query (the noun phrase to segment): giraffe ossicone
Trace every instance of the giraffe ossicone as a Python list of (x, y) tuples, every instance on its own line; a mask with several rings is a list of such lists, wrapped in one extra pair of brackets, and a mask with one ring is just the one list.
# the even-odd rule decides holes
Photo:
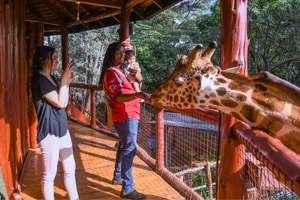
[[(221, 70), (221, 68), (212, 64), (211, 58), (216, 48), (216, 43), (211, 43), (203, 53), (201, 44), (195, 47), (189, 56), (183, 55), (178, 61), (170, 77), (158, 88), (151, 94), (151, 101), (155, 107), (173, 107), (181, 109), (193, 109), (202, 108), (215, 109), (235, 117), (238, 119), (247, 123), (252, 127), (260, 129), (277, 138), (286, 146), (300, 155), (300, 89), (293, 85), (269, 73), (261, 73), (250, 76), (245, 76), (238, 73), (239, 67), (235, 67), (225, 70)], [(289, 91), (295, 91), (292, 95)]]

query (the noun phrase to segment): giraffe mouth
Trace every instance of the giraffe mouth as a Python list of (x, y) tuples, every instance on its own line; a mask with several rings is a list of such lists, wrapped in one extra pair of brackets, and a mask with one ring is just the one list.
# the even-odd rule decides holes
[(150, 99), (151, 103), (156, 107), (160, 108), (163, 107), (161, 103), (159, 101), (160, 98), (159, 97), (155, 91), (151, 96)]
[(168, 100), (168, 95), (165, 94), (159, 90), (157, 90), (153, 92), (150, 98), (150, 100), (153, 106), (159, 109), (169, 106), (170, 106), (170, 102)]

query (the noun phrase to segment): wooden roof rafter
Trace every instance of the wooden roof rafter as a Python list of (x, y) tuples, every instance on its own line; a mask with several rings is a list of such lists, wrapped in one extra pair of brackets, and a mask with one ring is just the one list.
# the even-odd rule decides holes
[(77, 21), (72, 22), (67, 24), (68, 27), (74, 26), (79, 24), (86, 23), (94, 21), (103, 19), (109, 16), (114, 16), (122, 13), (121, 12), (120, 10), (115, 10), (113, 11), (108, 11), (99, 15), (93, 16), (87, 19), (85, 19)]
[(58, 9), (55, 7), (54, 7), (52, 3), (49, 2), (51, 1), (45, 0), (41, 0), (50, 10), (52, 12), (57, 16), (59, 16), (60, 19), (65, 19), (65, 15), (58, 11), (60, 10)]
[[(77, 16), (77, 10), (73, 11), (75, 10), (71, 8), (73, 7), (67, 7), (67, 6), (62, 4), (62, 2), (58, 1), (56, 1), (54, 0), (54, 4), (55, 3), (59, 5), (59, 7), (61, 7), (63, 12), (75, 20), (76, 20)], [(53, 1), (51, 0), (49, 0), (49, 4), (50, 3)], [(75, 14), (75, 15), (73, 14), (74, 12)]]
[(35, 18), (39, 18), (39, 19), (43, 18), (43, 17), (40, 12), (37, 11), (32, 5), (27, 3), (25, 6), (27, 10), (28, 8), (31, 12), (32, 13), (37, 17)]
[[(130, 9), (131, 14), (130, 18), (130, 22), (136, 22), (136, 21), (148, 19), (169, 7), (181, 1), (182, 0), (170, 0), (166, 1), (162, 0), (79, 0), (26, 0), (25, 21), (32, 22), (37, 22), (45, 24), (44, 29), (46, 35), (51, 35), (60, 34), (60, 27), (67, 27), (69, 33), (75, 33), (92, 29), (101, 28), (109, 26), (118, 25), (122, 21), (121, 16), (122, 9)], [(77, 13), (79, 13), (79, 20), (77, 20)]]
[(81, 4), (85, 4), (95, 6), (102, 7), (106, 7), (116, 9), (121, 9), (123, 7), (124, 3), (120, 3), (115, 1), (109, 0), (62, 0), (60, 1), (72, 2), (70, 3), (75, 3), (79, 2)]

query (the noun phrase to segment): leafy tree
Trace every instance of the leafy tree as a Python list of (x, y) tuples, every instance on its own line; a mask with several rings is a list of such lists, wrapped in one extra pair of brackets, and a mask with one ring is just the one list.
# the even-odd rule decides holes
[(299, 76), (300, 78), (300, 58), (299, 21), (300, 4), (298, 0), (271, 0), (269, 1), (257, 0), (255, 1), (250, 1), (248, 6), (249, 10), (248, 16), (249, 22), (248, 28), (250, 41), (249, 52), (249, 74), (264, 71), (268, 71), (274, 74), (299, 86), (300, 86)]
[(199, 28), (198, 30), (196, 23), (197, 16), (202, 12), (208, 12), (208, 9), (211, 2), (207, 0), (199, 0), (195, 1), (185, 1), (161, 13), (150, 20), (136, 22), (135, 27), (136, 33), (131, 38), (132, 42), (136, 45), (137, 57), (141, 65), (144, 78), (143, 91), (151, 92), (159, 86), (171, 73), (177, 61), (183, 53), (184, 54), (188, 55), (200, 40)]
[[(177, 61), (182, 54), (188, 55), (190, 52), (199, 42), (206, 46), (212, 41), (216, 41), (220, 44), (220, 6), (219, 1), (213, 0), (185, 0), (180, 3), (156, 16), (149, 20), (139, 21), (135, 23), (135, 34), (131, 36), (131, 41), (136, 46), (137, 60), (140, 62), (144, 78), (144, 82), (142, 90), (150, 93), (169, 77)], [(248, 63), (249, 74), (256, 73), (262, 71), (268, 71), (299, 86), (300, 86), (300, 40), (299, 36), (300, 22), (300, 5), (299, 0), (254, 0), (248, 2), (248, 36), (250, 40)], [(117, 30), (117, 26), (90, 31), (70, 35), (69, 40), (70, 57), (75, 59), (76, 64), (75, 69), (77, 75), (75, 82), (79, 82), (91, 84), (97, 84), (101, 70), (102, 60), (108, 45), (112, 42), (118, 40)], [(54, 46), (60, 51), (60, 36), (53, 38), (46, 38), (48, 43)], [(82, 91), (77, 91), (77, 97), (86, 105), (89, 100), (89, 95)], [(218, 65), (219, 61), (219, 50), (218, 48), (212, 59), (214, 64)]]

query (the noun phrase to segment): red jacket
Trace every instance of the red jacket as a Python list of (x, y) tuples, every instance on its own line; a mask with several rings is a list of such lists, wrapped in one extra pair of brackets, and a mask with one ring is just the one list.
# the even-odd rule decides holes
[(115, 100), (116, 95), (120, 93), (121, 92), (124, 94), (131, 94), (136, 93), (136, 92), (132, 85), (125, 76), (123, 71), (119, 68), (115, 66), (112, 66), (106, 70), (103, 81), (104, 87), (107, 93), (112, 101), (112, 118), (114, 122), (124, 122), (126, 118), (129, 118), (140, 119), (140, 99), (135, 99), (128, 102), (119, 102)]

